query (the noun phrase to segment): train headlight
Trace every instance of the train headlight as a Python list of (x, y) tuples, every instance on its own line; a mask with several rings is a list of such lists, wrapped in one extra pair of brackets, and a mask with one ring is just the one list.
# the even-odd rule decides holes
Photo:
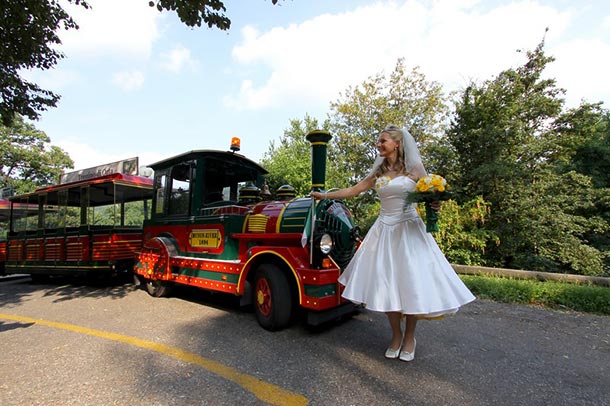
[(323, 254), (329, 254), (333, 247), (333, 241), (331, 235), (326, 233), (321, 236), (319, 245), (320, 249)]

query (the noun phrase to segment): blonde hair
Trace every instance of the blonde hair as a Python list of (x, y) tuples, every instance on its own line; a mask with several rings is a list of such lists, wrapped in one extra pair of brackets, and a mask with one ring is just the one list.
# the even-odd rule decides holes
[[(407, 174), (407, 169), (405, 161), (404, 138), (404, 133), (402, 129), (397, 126), (390, 124), (385, 127), (379, 134), (380, 135), (384, 133), (388, 134), (392, 140), (398, 143), (397, 154), (397, 161), (395, 167), (398, 171), (398, 173)], [(381, 164), (374, 173), (376, 178), (384, 174), (389, 171), (389, 165), (386, 158), (384, 158)]]

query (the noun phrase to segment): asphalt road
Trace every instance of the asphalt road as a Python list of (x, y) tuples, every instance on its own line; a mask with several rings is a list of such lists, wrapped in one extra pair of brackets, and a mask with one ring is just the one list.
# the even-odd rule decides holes
[(252, 313), (239, 308), (229, 297), (182, 289), (172, 298), (156, 299), (129, 284), (86, 285), (64, 279), (40, 286), (24, 279), (0, 279), (0, 405), (263, 405), (270, 404), (305, 405), (610, 405), (610, 317), (479, 300), (463, 308), (457, 315), (437, 321), (423, 321), (418, 325), (416, 358), (411, 364), (382, 357), (390, 335), (384, 315), (365, 310), (347, 320), (313, 330), (299, 322), (280, 332), (270, 333), (259, 327)]

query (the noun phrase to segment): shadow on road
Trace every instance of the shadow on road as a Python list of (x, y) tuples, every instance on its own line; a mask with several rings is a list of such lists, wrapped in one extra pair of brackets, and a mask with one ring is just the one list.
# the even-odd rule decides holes
[(66, 276), (51, 277), (42, 282), (36, 282), (27, 276), (24, 277), (7, 279), (0, 281), (0, 286), (4, 287), (4, 290), (10, 290), (10, 294), (4, 294), (0, 292), (0, 305), (18, 304), (29, 299), (33, 292), (43, 292), (43, 296), (53, 298), (53, 302), (59, 302), (71, 300), (79, 298), (99, 298), (103, 297), (122, 298), (137, 288), (131, 283), (132, 277), (122, 276), (99, 278), (70, 277)]
[(0, 321), (0, 333), (3, 332), (16, 329), (29, 327), (35, 324), (35, 323), (9, 322)]

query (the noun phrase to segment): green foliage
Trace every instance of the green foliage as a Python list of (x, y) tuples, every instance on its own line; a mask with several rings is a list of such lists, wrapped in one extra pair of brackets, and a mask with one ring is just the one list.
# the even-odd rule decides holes
[(142, 226), (144, 220), (150, 218), (150, 212), (152, 207), (150, 199), (148, 202), (138, 201), (133, 202), (129, 202), (125, 204), (125, 215), (124, 224), (127, 226)]
[[(603, 253), (588, 243), (586, 236), (592, 233), (605, 235), (610, 229), (610, 225), (593, 212), (586, 216), (595, 203), (596, 193), (589, 193), (593, 189), (591, 179), (584, 175), (572, 171), (563, 174), (555, 175), (536, 183), (536, 189), (528, 191), (530, 195), (528, 201), (540, 201), (534, 206), (522, 207), (522, 216), (530, 215), (531, 222), (530, 229), (536, 230), (531, 236), (537, 236), (538, 240), (529, 239), (530, 244), (535, 248), (536, 257), (544, 258), (544, 267), (538, 267), (534, 264), (526, 269), (562, 272), (574, 272), (578, 274), (604, 276)], [(522, 263), (527, 264), (530, 258), (523, 258)], [(544, 174), (538, 175), (541, 179)]]
[[(295, 119), (290, 120), (290, 127), (284, 131), (284, 135), (280, 138), (278, 147), (273, 141), (261, 161), (261, 165), (267, 169), (270, 173), (267, 178), (268, 186), (273, 194), (280, 186), (288, 184), (295, 188), (297, 196), (304, 196), (310, 193), (311, 187), (311, 144), (307, 141), (306, 136), (310, 131), (318, 129), (323, 130), (328, 130), (328, 121), (321, 124), (315, 119), (307, 115), (302, 121)], [(327, 163), (327, 179), (334, 178), (332, 164)]]
[[(334, 137), (329, 148), (327, 188), (340, 188), (352, 185), (366, 176), (376, 155), (375, 140), (380, 129), (389, 123), (408, 126), (419, 143), (429, 171), (443, 175), (453, 187), (455, 201), (444, 203), (440, 215), (440, 232), (435, 235), (442, 250), (452, 262), (555, 272), (568, 272), (589, 275), (610, 275), (610, 114), (598, 104), (584, 103), (576, 109), (563, 111), (562, 89), (556, 87), (554, 79), (545, 78), (543, 72), (553, 58), (545, 55), (543, 41), (532, 51), (525, 52), (526, 60), (522, 66), (506, 70), (482, 84), (473, 83), (455, 98), (455, 112), (449, 128), (445, 128), (448, 109), (440, 87), (435, 83), (429, 83), (417, 69), (406, 72), (401, 59), (389, 75), (377, 74), (355, 87), (350, 87), (331, 107), (330, 122), (324, 124)], [(299, 138), (288, 139), (277, 149), (273, 146), (266, 158), (273, 174), (275, 165), (283, 183), (299, 185), (300, 193), (307, 193), (309, 186), (309, 146), (302, 141), (309, 128), (303, 129), (297, 121), (289, 131)], [(347, 201), (363, 230), (367, 231), (378, 215), (379, 204), (372, 191)]]
[[(481, 196), (458, 205), (453, 199), (442, 203), (439, 213), (439, 232), (433, 234), (439, 246), (450, 262), (468, 265), (481, 265), (484, 261), (483, 257), (486, 248), (489, 244), (498, 242), (497, 236), (491, 231), (484, 228), (485, 222), (489, 216), (490, 205), (481, 198)], [(419, 210), (425, 219), (425, 212), (420, 204)]]
[(20, 116), (16, 116), (11, 127), (7, 127), (0, 124), (0, 187), (13, 187), (17, 193), (29, 192), (38, 187), (55, 183), (64, 169), (73, 167), (73, 162), (67, 154), (58, 147), (49, 145), (50, 139), (45, 133), (36, 129), (33, 125), (24, 122)]
[[(49, 211), (46, 213), (44, 227), (48, 229), (54, 229), (68, 227), (76, 227), (80, 225), (80, 208), (63, 206), (59, 206), (55, 211)], [(37, 218), (31, 218), (27, 224), (27, 229), (33, 230), (37, 229)]]
[(556, 140), (559, 147), (557, 149), (559, 153), (553, 157), (559, 171), (564, 172), (574, 170), (591, 177), (595, 187), (610, 187), (610, 162), (607, 157), (610, 156), (610, 115), (608, 111), (601, 108), (601, 103), (592, 104), (583, 102), (579, 107), (567, 110), (556, 119), (556, 129), (562, 136)]
[(459, 182), (469, 196), (481, 195), (495, 204), (505, 193), (504, 187), (512, 185), (513, 179), (529, 175), (550, 152), (546, 149), (551, 145), (547, 141), (552, 135), (552, 119), (560, 113), (564, 101), (558, 97), (564, 90), (555, 88), (555, 81), (551, 79), (541, 80), (543, 69), (554, 59), (543, 54), (543, 42), (532, 52), (527, 52), (528, 60), (522, 67), (505, 71), (492, 80), (486, 82), (482, 85), (471, 84), (463, 93), (456, 106), (456, 115), (447, 134), (450, 142), (457, 153)]
[[(380, 208), (380, 204), (379, 200), (375, 200), (370, 204), (362, 204), (362, 200), (353, 199), (349, 199), (348, 204), (351, 210), (358, 213), (357, 220), (358, 224), (364, 236), (371, 227), (379, 215)], [(356, 206), (359, 202), (361, 206)]]
[[(98, 225), (121, 226), (120, 208), (120, 204), (115, 205), (101, 206), (100, 207), (90, 208), (88, 223), (92, 225)], [(125, 203), (125, 209), (124, 226), (142, 226), (145, 218), (149, 218), (150, 213), (146, 213), (145, 210), (144, 202), (140, 201), (131, 202)], [(150, 203), (147, 208), (150, 209)]]
[(189, 1), (173, 0), (159, 0), (157, 1), (149, 1), (149, 6), (154, 7), (160, 12), (164, 10), (168, 10), (175, 11), (182, 22), (188, 26), (192, 27), (196, 26), (200, 27), (203, 21), (211, 29), (214, 25), (221, 30), (226, 30), (230, 28), (231, 20), (223, 13), (227, 10), (223, 2), (218, 0), (193, 0)]
[(589, 312), (610, 315), (610, 288), (601, 286), (581, 285), (561, 282), (549, 281), (544, 282), (482, 276), (462, 275), (460, 277), (476, 297), (508, 303), (520, 303), (542, 305), (557, 308), (566, 308), (576, 311)]
[(406, 73), (403, 59), (399, 59), (393, 71), (388, 75), (380, 73), (370, 77), (359, 86), (349, 87), (339, 100), (331, 103), (331, 130), (336, 136), (336, 151), (342, 158), (341, 166), (344, 172), (352, 175), (347, 181), (351, 184), (362, 179), (371, 167), (377, 154), (375, 142), (380, 131), (389, 124), (407, 127), (420, 146), (422, 157), (426, 158), (429, 145), (435, 145), (444, 132), (449, 109), (440, 84), (428, 81), (417, 67)]
[[(55, 47), (61, 42), (56, 32), (61, 28), (68, 30), (78, 27), (74, 20), (66, 13), (56, 0), (4, 0), (0, 9), (0, 42), (2, 46), (0, 50), (0, 116), (4, 125), (10, 126), (16, 113), (34, 120), (39, 117), (39, 112), (55, 106), (60, 97), (53, 93), (25, 80), (19, 75), (19, 71), (26, 69), (51, 69), (56, 63), (65, 56)], [(88, 4), (81, 0), (67, 0), (73, 3), (88, 8)]]
[(527, 61), (523, 66), (505, 71), (482, 85), (473, 84), (464, 91), (456, 105), (456, 114), (447, 135), (457, 157), (456, 181), (462, 200), (475, 196), (481, 196), (491, 204), (491, 214), (485, 228), (499, 236), (499, 244), (489, 246), (485, 256), (486, 265), (523, 269), (601, 275), (608, 271), (603, 242), (598, 247), (590, 246), (591, 237), (607, 234), (608, 222), (593, 208), (602, 205), (588, 175), (576, 173), (573, 162), (584, 145), (600, 145), (581, 141), (590, 137), (592, 128), (599, 128), (599, 113), (590, 104), (562, 115), (563, 100), (560, 96), (564, 90), (556, 88), (554, 79), (543, 79), (542, 72), (553, 59), (544, 54), (542, 41), (535, 50), (527, 53)]
[(582, 103), (578, 108), (569, 110), (558, 118), (558, 127), (564, 136), (563, 149), (566, 153), (556, 161), (556, 170), (561, 173), (576, 172), (590, 178), (590, 182), (584, 184), (577, 192), (587, 202), (575, 208), (574, 213), (582, 217), (591, 219), (592, 226), (582, 231), (582, 239), (603, 256), (604, 275), (610, 275), (610, 234), (608, 230), (610, 226), (610, 113), (606, 110), (602, 109), (600, 104)]
[[(335, 137), (333, 149), (330, 153), (332, 161), (336, 163), (338, 171), (342, 176), (337, 182), (336, 187), (344, 187), (355, 184), (367, 175), (377, 155), (376, 142), (378, 134), (386, 125), (391, 124), (407, 127), (419, 143), (424, 159), (428, 158), (427, 151), (434, 148), (436, 153), (431, 155), (441, 161), (448, 151), (439, 148), (439, 140), (444, 130), (449, 110), (440, 84), (428, 81), (418, 68), (406, 71), (403, 59), (399, 59), (393, 71), (388, 75), (381, 73), (371, 76), (358, 86), (348, 88), (339, 99), (331, 104), (331, 132)], [(370, 206), (375, 204), (375, 194), (370, 192), (349, 201), (354, 213), (358, 219), (370, 218)], [(437, 166), (428, 159), (427, 166), (433, 170)]]
[(494, 223), (493, 228), (499, 233), (501, 245), (494, 248), (494, 253), (501, 255), (504, 260), (492, 263), (495, 266), (551, 272), (571, 272), (590, 275), (603, 275), (603, 254), (588, 244), (584, 237), (589, 232), (596, 229), (601, 231), (607, 228), (598, 216), (581, 216), (582, 210), (591, 206), (591, 194), (582, 191), (589, 188), (591, 184), (588, 177), (572, 172), (564, 174), (557, 174), (547, 167), (545, 171), (541, 169), (530, 175), (529, 182), (514, 182), (512, 190), (505, 186), (507, 192), (503, 201), (498, 203), (503, 205), (501, 211), (492, 211), (491, 218), (500, 217), (505, 223)]
[[(189, 27), (200, 27), (203, 21), (209, 28), (215, 27), (221, 30), (228, 30), (232, 21), (223, 13), (227, 11), (223, 1), (219, 0), (160, 0), (154, 1), (150, 0), (149, 6), (154, 7), (159, 11), (168, 10), (175, 11), (182, 22)], [(277, 4), (279, 0), (270, 0), (273, 5)]]

